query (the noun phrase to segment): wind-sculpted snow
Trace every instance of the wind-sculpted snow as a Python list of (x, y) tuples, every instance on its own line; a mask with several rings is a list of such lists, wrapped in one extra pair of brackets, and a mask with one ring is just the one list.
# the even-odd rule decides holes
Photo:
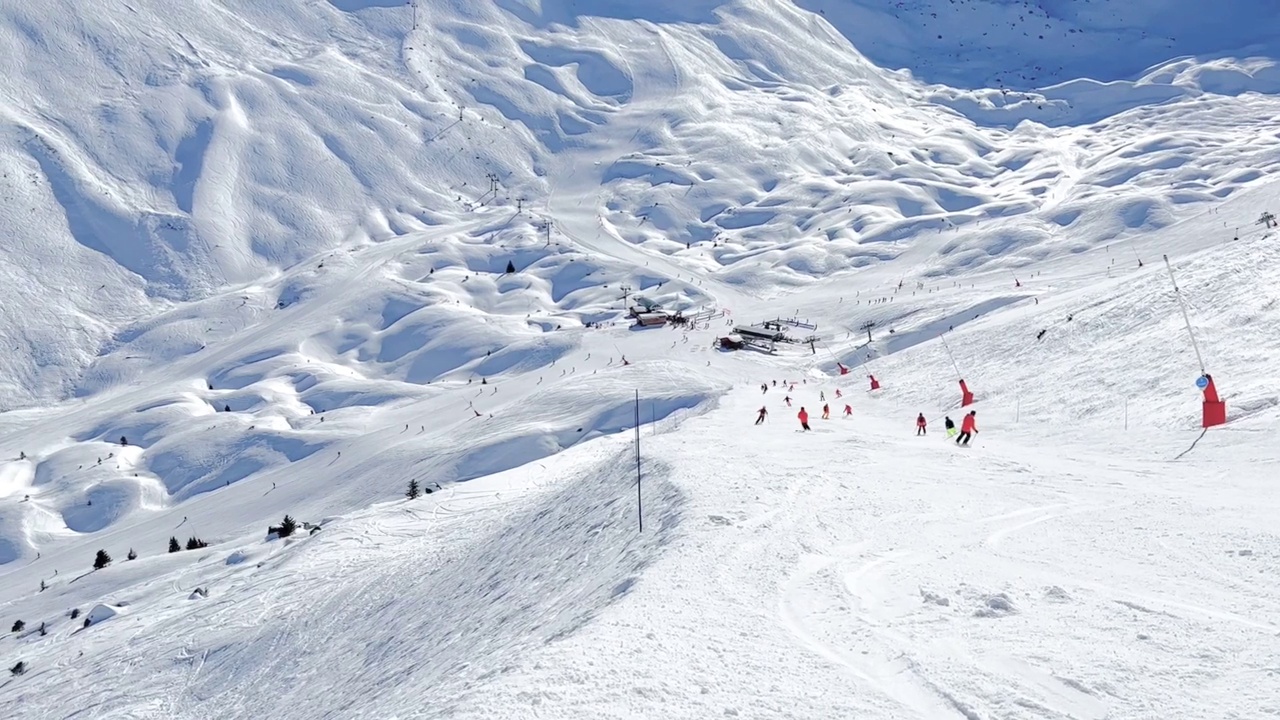
[[(0, 622), (27, 626), (0, 638), (1, 667), (30, 666), (0, 680), (0, 716), (259, 717), (1113, 717), (1241, 715), (1277, 704), (1265, 680), (1276, 630), (1272, 504), (1261, 491), (1274, 475), (1275, 230), (1262, 216), (1279, 208), (1275, 9), (1260, 3), (1110, 2), (751, 0), (134, 1), (127, 4), (0, 1), (0, 338)], [(775, 318), (809, 322), (772, 353), (720, 349), (735, 326)], [(951, 452), (937, 436), (944, 415), (957, 420), (961, 377), (978, 395), (977, 445)], [(1232, 422), (1200, 437), (1200, 372), (1218, 377)], [(640, 295), (686, 324), (638, 328), (627, 314)], [(1193, 350), (1162, 257), (1168, 255), (1199, 342)], [(295, 537), (267, 535), (288, 514), (300, 523)], [(814, 433), (796, 433), (799, 405), (811, 412)], [(911, 436), (918, 412), (931, 420), (928, 438)]]

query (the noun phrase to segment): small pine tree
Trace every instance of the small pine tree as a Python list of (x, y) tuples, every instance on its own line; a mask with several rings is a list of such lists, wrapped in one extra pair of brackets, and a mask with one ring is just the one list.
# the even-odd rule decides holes
[(182, 549), (180, 545), (175, 536), (171, 536), (169, 543), (168, 550), (169, 553), (173, 553), (178, 552)]
[(76, 608), (71, 611), (69, 616), (71, 619), (75, 619), (79, 617), (80, 613), (79, 609)]
[(99, 570), (103, 568), (112, 561), (111, 557), (107, 554), (105, 550), (100, 549), (95, 556), (94, 567), (95, 570)]
[(186, 545), (186, 550), (193, 550), (207, 547), (207, 543), (194, 536), (192, 536), (188, 541)]
[(297, 530), (297, 523), (290, 515), (286, 515), (281, 524), (277, 536), (282, 538), (291, 536)]
[(23, 675), (26, 671), (26, 665), (24, 661), (20, 661), (11, 668), (10, 667), (10, 672), (14, 675)]
[(25, 628), (25, 622), (22, 620), (16, 620), (12, 627), (11, 632), (16, 633), (22, 632)]
[(511, 273), (515, 273), (516, 269), (512, 261), (509, 261), (506, 269), (506, 273), (510, 274)]
[(417, 499), (421, 494), (419, 485), (416, 479), (411, 479), (406, 495), (409, 499)]
[(136, 553), (131, 547), (127, 555), (127, 560), (134, 560), (138, 557)]

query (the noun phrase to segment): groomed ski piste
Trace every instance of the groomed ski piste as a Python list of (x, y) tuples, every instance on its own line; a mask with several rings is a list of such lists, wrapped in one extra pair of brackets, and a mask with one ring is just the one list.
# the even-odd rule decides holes
[[(1260, 2), (1049, 3), (826, 0), (439, 0), (0, 2), (0, 158), (5, 180), (0, 222), (0, 598), (0, 698), (0, 718), (1061, 718), (1265, 718), (1280, 715), (1280, 453), (1274, 439), (1280, 415), (1280, 233), (1261, 218), (1280, 209), (1276, 7)], [(799, 340), (766, 352), (720, 348), (737, 327), (778, 319)], [(627, 315), (638, 294), (696, 322), (639, 329)], [(1227, 404), (1228, 423), (1204, 431), (1197, 378), (1207, 370)], [(979, 433), (958, 448), (941, 425), (974, 409)], [(302, 526), (291, 538), (267, 534), (287, 513)], [(960, 409), (961, 378), (977, 401)]]

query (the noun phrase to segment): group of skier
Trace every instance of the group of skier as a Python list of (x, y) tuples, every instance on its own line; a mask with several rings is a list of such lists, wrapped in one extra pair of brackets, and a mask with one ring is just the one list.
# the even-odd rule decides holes
[[(970, 410), (962, 419), (958, 430), (953, 420), (948, 416), (944, 417), (944, 426), (947, 438), (954, 438), (957, 445), (967, 446), (973, 435), (977, 433), (976, 422), (976, 411)], [(802, 431), (812, 431), (809, 422), (809, 414), (803, 405), (797, 415)], [(919, 413), (916, 420), (917, 436), (927, 435), (928, 422), (923, 413)], [(830, 419), (830, 405), (826, 403), (825, 391), (820, 391), (820, 400), (824, 403), (822, 407), (822, 419)], [(755, 425), (763, 424), (768, 416), (767, 407), (763, 406), (758, 411)], [(847, 418), (852, 416), (853, 412), (851, 405), (845, 403), (843, 416)], [(795, 383), (786, 382), (782, 383), (788, 392), (795, 391)], [(761, 383), (762, 393), (767, 393), (770, 387), (769, 383)], [(791, 407), (791, 398), (788, 393), (783, 399), (787, 406)], [(842, 391), (837, 388), (834, 395), (838, 398), (842, 397)], [(772, 387), (778, 386), (776, 379)]]
[[(968, 446), (973, 434), (977, 434), (976, 423), (976, 411), (969, 411), (962, 419), (960, 428), (958, 432), (954, 422), (948, 415), (944, 419), (944, 427), (947, 438), (955, 438), (956, 444)], [(917, 416), (917, 436), (927, 435), (927, 420), (922, 412)]]

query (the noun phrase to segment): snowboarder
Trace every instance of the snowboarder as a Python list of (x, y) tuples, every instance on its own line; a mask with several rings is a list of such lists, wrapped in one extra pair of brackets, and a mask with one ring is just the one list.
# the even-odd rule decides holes
[(947, 438), (954, 438), (957, 432), (954, 422), (948, 415), (944, 420), (944, 425)]
[(830, 411), (829, 406), (830, 405), (824, 404), (823, 409), (822, 419), (829, 419), (829, 415)]
[(800, 422), (803, 431), (811, 431), (808, 422), (809, 417), (807, 411), (802, 406), (797, 416)]
[(853, 412), (851, 406), (848, 404), (846, 404), (844, 410), (844, 417), (848, 417), (852, 416)]
[(920, 413), (916, 419), (917, 431), (917, 436), (923, 435), (927, 434), (927, 421), (923, 413)]
[(976, 411), (971, 411), (962, 419), (961, 430), (956, 440), (956, 444), (967, 446), (970, 440), (972, 435), (978, 432), (976, 428)]
[(759, 410), (757, 419), (755, 425), (762, 424), (765, 420), (767, 415), (767, 411), (766, 407), (762, 406)]

